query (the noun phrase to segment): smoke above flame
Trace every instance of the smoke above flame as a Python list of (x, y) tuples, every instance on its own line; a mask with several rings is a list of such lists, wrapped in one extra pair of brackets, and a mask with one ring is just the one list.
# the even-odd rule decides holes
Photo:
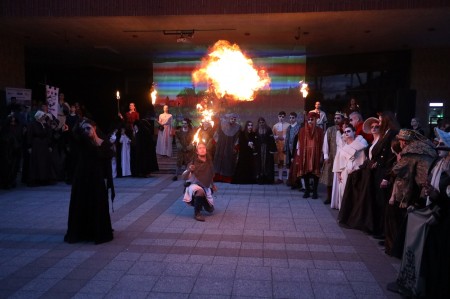
[(271, 80), (267, 72), (263, 69), (259, 69), (255, 68), (251, 59), (245, 56), (237, 45), (224, 40), (218, 40), (210, 50), (207, 56), (202, 59), (200, 68), (193, 72), (192, 77), (194, 83), (207, 82), (217, 97), (221, 98), (225, 96), (229, 96), (236, 100), (245, 101), (253, 101), (257, 91), (269, 86)]

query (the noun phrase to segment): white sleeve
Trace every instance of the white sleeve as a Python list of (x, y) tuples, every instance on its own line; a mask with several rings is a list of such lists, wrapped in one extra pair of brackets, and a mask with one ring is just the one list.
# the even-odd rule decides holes
[(325, 160), (329, 158), (329, 146), (327, 140), (328, 140), (327, 136), (328, 132), (327, 130), (324, 136), (323, 143), (322, 151), (324, 156), (324, 158)]

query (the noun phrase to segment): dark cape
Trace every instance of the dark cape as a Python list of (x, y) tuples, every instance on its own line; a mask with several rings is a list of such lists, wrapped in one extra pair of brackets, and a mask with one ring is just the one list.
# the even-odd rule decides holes
[(370, 162), (366, 159), (366, 163), (361, 166), (361, 168), (349, 174), (342, 199), (341, 207), (339, 211), (338, 220), (339, 224), (344, 227), (361, 230), (370, 233), (374, 231), (373, 210), (373, 203), (375, 199), (375, 187), (373, 181), (373, 171), (369, 166)]
[(51, 177), (51, 170), (50, 166), (51, 162), (51, 154), (49, 150), (51, 146), (51, 130), (47, 124), (43, 124), (37, 121), (33, 121), (28, 125), (27, 136), (27, 143), (28, 149), (31, 149), (29, 161), (29, 177), (28, 184), (33, 185), (46, 184), (50, 183)]
[(247, 132), (241, 131), (239, 138), (239, 146), (238, 159), (235, 171), (231, 183), (234, 184), (254, 184), (256, 181), (254, 150), (247, 144), (252, 141), (255, 146), (256, 142), (256, 134), (253, 132), (249, 133)]
[(92, 241), (98, 244), (113, 240), (113, 232), (109, 212), (108, 191), (111, 187), (113, 201), (114, 195), (114, 189), (112, 177), (112, 173), (111, 160), (114, 154), (112, 150), (112, 145), (108, 140), (104, 140), (101, 146), (96, 146), (89, 140), (83, 138), (80, 143), (78, 163), (76, 167), (72, 185), (67, 232), (64, 238), (65, 242), (72, 243), (84, 241)]
[(256, 161), (256, 165), (257, 181), (259, 184), (272, 184), (274, 181), (274, 154), (277, 150), (272, 129), (266, 126), (265, 131), (261, 132), (257, 129), (256, 134), (256, 142), (255, 147), (257, 155), (255, 156)]
[(22, 132), (23, 126), (17, 124), (12, 126), (8, 123), (1, 127), (0, 128), (0, 188), (10, 189), (16, 186), (16, 181), (18, 173), (20, 168), (22, 152), (22, 145), (23, 139)]
[(215, 133), (218, 139), (214, 156), (214, 170), (216, 174), (215, 181), (222, 181), (231, 182), (231, 179), (234, 173), (237, 160), (237, 151), (235, 147), (237, 144), (240, 131), (240, 125), (237, 124), (231, 125), (226, 121), (222, 121), (220, 126)]
[(450, 184), (450, 173), (447, 171), (443, 171), (439, 181), (439, 192), (436, 198), (433, 199), (433, 205), (439, 206), (439, 216), (435, 225), (430, 225), (427, 238), (425, 242), (424, 254), (422, 262), (424, 267), (423, 272), (425, 279), (425, 288), (427, 298), (450, 298), (450, 211), (450, 199), (446, 190)]
[(138, 131), (135, 135), (135, 163), (137, 176), (148, 176), (152, 172), (158, 171), (159, 167), (157, 161), (155, 143), (153, 137), (153, 128), (149, 121), (142, 119), (135, 122), (138, 128)]

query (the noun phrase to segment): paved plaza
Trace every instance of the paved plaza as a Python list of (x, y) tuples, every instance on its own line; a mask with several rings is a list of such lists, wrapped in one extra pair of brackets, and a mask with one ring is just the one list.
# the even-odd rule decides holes
[(323, 204), (324, 190), (323, 185), (318, 200), (302, 199), (302, 193), (282, 185), (235, 185), (219, 183), (215, 201), (216, 209), (214, 213), (206, 216), (206, 223), (193, 220), (193, 209), (181, 201), (183, 181), (171, 181), (171, 174), (158, 174), (150, 178), (115, 178), (116, 197), (111, 215), (115, 232), (113, 242), (97, 245), (90, 243), (68, 244), (63, 242), (66, 226), (71, 186), (61, 183), (56, 185), (32, 188), (21, 186), (13, 190), (0, 190), (0, 298), (208, 298), (400, 298), (385, 289), (387, 283), (395, 280), (400, 261), (385, 255), (377, 240), (359, 231), (342, 228), (336, 223), (337, 212)]

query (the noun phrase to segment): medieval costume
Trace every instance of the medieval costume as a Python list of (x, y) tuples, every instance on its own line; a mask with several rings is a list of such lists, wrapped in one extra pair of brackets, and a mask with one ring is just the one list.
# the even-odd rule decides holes
[(21, 159), (23, 138), (22, 133), (23, 127), (13, 115), (9, 115), (6, 119), (5, 123), (0, 125), (0, 166), (1, 164), (0, 173), (0, 188), (4, 188), (7, 189), (16, 187), (16, 182), (18, 171), (19, 173)]
[(255, 158), (256, 152), (255, 153), (256, 135), (254, 131), (249, 132), (246, 128), (240, 132), (239, 139), (238, 149), (239, 149), (237, 165), (231, 183), (234, 184), (254, 184), (256, 181)]
[(168, 107), (167, 104), (164, 108), (164, 113), (160, 114), (158, 120), (158, 136), (156, 148), (156, 154), (171, 157), (172, 155), (172, 146), (173, 138), (171, 134), (172, 132), (172, 125), (173, 119), (172, 114), (168, 114)]
[[(294, 123), (290, 124), (286, 130), (286, 139), (284, 144), (285, 148), (284, 148), (286, 163), (286, 165), (289, 169), (289, 174), (287, 180), (287, 185), (294, 189), (298, 187), (298, 182), (302, 182), (297, 177), (297, 171), (293, 169), (296, 167), (296, 163), (293, 163), (296, 152), (297, 145), (298, 139), (298, 133), (300, 128), (300, 124), (295, 121)], [(296, 117), (291, 114), (290, 117)]]
[(342, 134), (340, 130), (340, 125), (344, 119), (344, 115), (340, 112), (336, 112), (334, 120), (336, 124), (326, 129), (323, 144), (322, 150), (324, 158), (324, 163), (320, 179), (320, 182), (326, 186), (327, 190), (327, 198), (324, 203), (330, 205), (333, 191), (333, 186), (338, 186), (337, 175), (332, 171), (333, 167), (334, 159), (336, 155), (337, 149), (342, 147)]
[(28, 125), (27, 132), (27, 146), (30, 153), (29, 162), (29, 169), (28, 186), (35, 186), (49, 184), (51, 180), (51, 169), (50, 165), (51, 155), (51, 129), (46, 123), (45, 119), (46, 115), (43, 111), (38, 111), (35, 115), (35, 120)]
[(356, 136), (352, 142), (348, 144), (344, 142), (342, 147), (336, 154), (333, 166), (333, 172), (340, 173), (339, 189), (339, 193), (336, 197), (332, 197), (332, 203), (331, 201), (332, 208), (341, 209), (342, 200), (344, 193), (346, 189), (348, 175), (359, 168), (364, 162), (366, 158), (365, 156), (364, 149), (368, 146), (367, 142), (361, 135)]
[(255, 158), (256, 160), (256, 164), (257, 184), (273, 184), (274, 180), (274, 154), (277, 150), (273, 133), (270, 127), (267, 126), (263, 118), (259, 118), (258, 122), (259, 126), (255, 132), (256, 134), (256, 139), (255, 148), (256, 154)]
[(197, 153), (194, 157), (192, 162), (187, 165), (187, 169), (183, 172), (182, 177), (187, 182), (183, 199), (183, 201), (189, 205), (194, 206), (194, 218), (199, 221), (205, 221), (205, 219), (201, 213), (202, 209), (204, 209), (211, 214), (214, 210), (214, 199), (212, 195), (214, 189), (215, 191), (216, 189), (213, 182), (214, 172), (213, 164), (210, 158), (207, 154), (206, 145), (201, 141), (197, 146)]
[(207, 151), (211, 157), (212, 160), (214, 160), (215, 146), (215, 142), (213, 137), (214, 133), (214, 129), (213, 128), (209, 122), (203, 122), (201, 125), (200, 130), (198, 134), (198, 137), (200, 141), (205, 143), (207, 148)]
[(215, 174), (214, 181), (230, 182), (234, 173), (237, 159), (237, 148), (238, 140), (241, 126), (236, 122), (237, 115), (233, 114), (228, 114), (225, 118), (221, 120), (220, 127), (216, 131), (214, 135), (214, 139), (216, 142), (216, 150), (214, 156), (214, 168)]
[[(284, 121), (285, 113), (284, 111), (281, 111), (278, 116), (280, 121), (273, 125), (272, 129), (275, 140), (277, 151), (274, 155), (274, 159), (275, 163), (278, 167), (278, 176), (277, 183), (283, 183), (283, 170), (287, 164), (285, 151), (285, 144), (287, 128), (291, 125), (289, 123)], [(286, 169), (287, 173), (287, 179), (289, 176), (289, 169)]]
[(129, 176), (132, 174), (131, 169), (131, 144), (133, 136), (132, 133), (131, 129), (129, 129), (123, 128), (120, 137), (119, 142), (121, 145), (120, 161), (121, 163), (121, 175), (122, 177)]
[(111, 200), (114, 200), (114, 188), (112, 176), (111, 161), (114, 154), (112, 150), (112, 144), (107, 140), (99, 141), (99, 139), (94, 140), (86, 135), (82, 130), (95, 130), (91, 121), (83, 121), (80, 125), (76, 132), (79, 142), (79, 154), (73, 179), (69, 209), (68, 226), (67, 232), (64, 238), (64, 242), (73, 243), (83, 241), (92, 241), (98, 244), (113, 240), (113, 233), (109, 211), (108, 194), (108, 189), (111, 189)]
[[(438, 216), (434, 225), (430, 225), (423, 254), (423, 275), (425, 278), (425, 293), (428, 298), (450, 298), (450, 208), (450, 162), (449, 147), (445, 149), (444, 157), (439, 160), (433, 168), (429, 176), (429, 180), (432, 187), (427, 193), (429, 197), (430, 209), (437, 211)], [(446, 146), (450, 146), (450, 142), (445, 142)], [(450, 134), (444, 132), (449, 138)], [(433, 208), (437, 205), (438, 209)]]
[[(371, 146), (366, 148), (366, 157), (368, 157), (360, 167), (349, 174), (344, 192), (338, 217), (339, 224), (347, 228), (358, 229), (368, 233), (372, 233), (374, 228), (373, 207), (376, 198), (377, 188), (375, 188), (374, 179), (375, 170), (372, 168), (379, 157), (374, 155), (374, 148), (380, 141), (380, 137), (378, 133), (379, 126), (377, 129), (373, 129), (374, 140)], [(370, 134), (372, 125), (379, 125), (379, 118), (370, 117), (364, 123), (364, 131)], [(379, 187), (380, 182), (377, 182)]]
[[(299, 130), (298, 138), (296, 163), (298, 167), (297, 172), (297, 177), (302, 177), (305, 182), (305, 192), (303, 198), (308, 198), (312, 194), (312, 199), (318, 199), (317, 191), (320, 174), (320, 163), (324, 133), (322, 128), (316, 126), (316, 120), (318, 116), (315, 112), (309, 112), (308, 117), (307, 124)], [(313, 187), (311, 191), (310, 179), (313, 179)]]
[(149, 177), (151, 172), (159, 171), (159, 167), (157, 161), (152, 127), (150, 123), (147, 119), (142, 119), (135, 122), (134, 126), (135, 134), (135, 157), (136, 175), (139, 177)]
[(184, 119), (182, 127), (176, 131), (175, 135), (175, 139), (177, 148), (177, 157), (175, 173), (173, 180), (177, 180), (178, 174), (181, 174), (181, 170), (182, 166), (187, 166), (187, 164), (191, 162), (194, 152), (194, 147), (193, 143), (194, 131), (190, 126), (190, 120)]

